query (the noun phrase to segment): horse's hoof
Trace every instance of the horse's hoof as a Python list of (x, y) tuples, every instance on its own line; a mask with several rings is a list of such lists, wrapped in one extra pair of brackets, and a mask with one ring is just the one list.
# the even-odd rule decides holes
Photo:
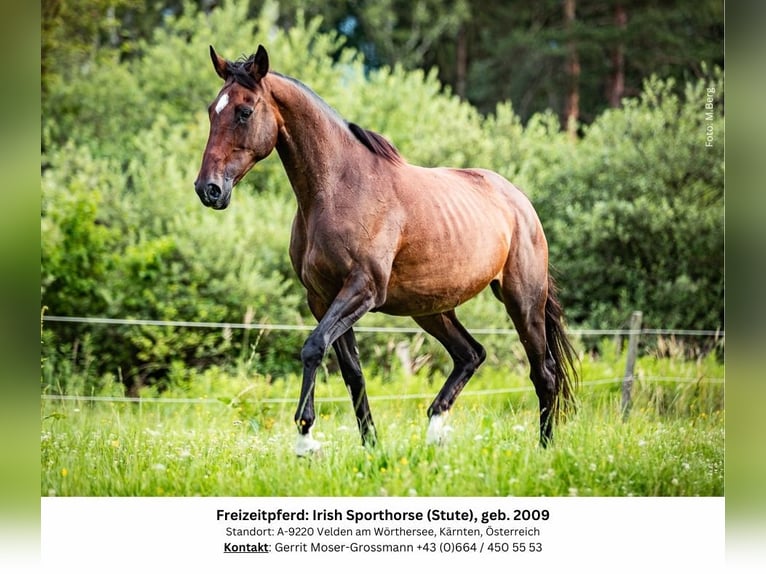
[(319, 451), (321, 448), (321, 443), (313, 438), (310, 432), (306, 434), (299, 434), (295, 447), (295, 452), (297, 456), (302, 457), (308, 456)]
[(431, 445), (440, 445), (445, 443), (449, 434), (453, 431), (452, 427), (448, 426), (446, 422), (449, 412), (445, 410), (444, 412), (431, 416), (430, 419), (426, 435), (426, 444)]

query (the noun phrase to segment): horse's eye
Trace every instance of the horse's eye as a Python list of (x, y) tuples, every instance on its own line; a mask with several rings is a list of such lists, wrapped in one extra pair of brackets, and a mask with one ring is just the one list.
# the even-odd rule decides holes
[(254, 109), (250, 108), (242, 108), (238, 110), (238, 118), (237, 118), (240, 123), (245, 123), (252, 114)]

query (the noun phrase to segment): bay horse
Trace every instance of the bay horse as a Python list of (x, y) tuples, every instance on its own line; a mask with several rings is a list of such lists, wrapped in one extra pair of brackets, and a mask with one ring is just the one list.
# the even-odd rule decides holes
[(455, 365), (428, 409), (427, 443), (442, 443), (448, 430), (445, 420), (459, 393), (487, 355), (458, 319), (454, 309), (489, 286), (514, 323), (530, 364), (530, 377), (539, 400), (540, 445), (550, 444), (555, 416), (572, 402), (577, 379), (572, 347), (564, 332), (562, 311), (548, 267), (548, 245), (539, 219), (527, 196), (500, 175), (484, 169), (425, 168), (409, 164), (383, 136), (346, 121), (309, 88), (297, 80), (269, 70), (269, 56), (262, 45), (250, 57), (232, 61), (221, 58), (210, 45), (213, 68), (225, 83), (209, 107), (210, 132), (194, 188), (204, 206), (218, 210), (228, 207), (233, 189), (252, 167), (276, 148), (298, 202), (289, 248), (292, 265), (306, 291), (308, 305), (318, 323), (301, 348), (303, 375), (295, 422), (299, 431), (295, 451), (300, 457), (321, 448), (310, 432), (315, 422), (314, 393), (316, 372), (330, 346), (335, 349), (342, 377), (351, 397), (363, 445), (375, 445), (376, 433), (370, 409), (353, 326), (367, 311), (410, 317), (445, 347)]

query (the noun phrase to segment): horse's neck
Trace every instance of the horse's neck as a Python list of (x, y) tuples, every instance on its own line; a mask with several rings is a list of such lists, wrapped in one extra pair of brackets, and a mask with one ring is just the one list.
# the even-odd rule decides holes
[(335, 179), (342, 170), (343, 154), (340, 148), (343, 144), (344, 130), (340, 118), (336, 116), (327, 105), (288, 79), (278, 76), (270, 75), (271, 91), (283, 120), (278, 139), (276, 148), (292, 186), (301, 209), (306, 209), (317, 203), (323, 202), (334, 190)]

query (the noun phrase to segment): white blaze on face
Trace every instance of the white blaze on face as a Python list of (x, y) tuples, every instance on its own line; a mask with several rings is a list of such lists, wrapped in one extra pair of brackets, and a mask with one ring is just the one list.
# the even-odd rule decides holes
[(216, 114), (220, 114), (223, 109), (225, 108), (229, 101), (229, 98), (228, 93), (223, 93), (225, 94), (222, 94), (217, 103), (215, 107)]

